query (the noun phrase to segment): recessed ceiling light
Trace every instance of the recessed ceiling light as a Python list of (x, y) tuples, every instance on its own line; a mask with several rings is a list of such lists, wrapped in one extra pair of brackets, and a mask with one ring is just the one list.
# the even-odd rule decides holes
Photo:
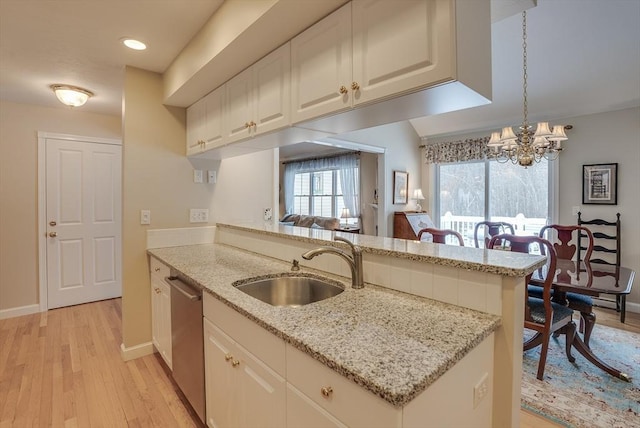
[(140, 41), (134, 39), (126, 38), (124, 39), (123, 40), (123, 44), (129, 48), (131, 49), (138, 50), (145, 50), (146, 48), (146, 44)]

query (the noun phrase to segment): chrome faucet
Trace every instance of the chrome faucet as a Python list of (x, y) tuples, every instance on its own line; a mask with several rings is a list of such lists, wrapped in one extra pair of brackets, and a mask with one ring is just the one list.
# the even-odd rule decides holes
[(352, 277), (352, 288), (357, 289), (364, 288), (362, 256), (362, 251), (360, 247), (355, 245), (348, 240), (337, 235), (333, 240), (347, 243), (351, 248), (351, 254), (349, 254), (340, 248), (324, 246), (308, 251), (301, 256), (306, 260), (310, 260), (316, 256), (325, 253), (330, 253), (338, 255), (348, 262), (351, 271)]

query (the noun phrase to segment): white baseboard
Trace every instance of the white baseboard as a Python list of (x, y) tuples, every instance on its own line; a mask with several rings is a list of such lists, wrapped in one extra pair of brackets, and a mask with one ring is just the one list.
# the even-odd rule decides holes
[(41, 312), (39, 304), (30, 305), (8, 309), (0, 310), (0, 319), (4, 319), (33, 314)]
[(154, 351), (152, 342), (147, 342), (127, 348), (125, 348), (124, 343), (121, 343), (121, 354), (123, 361), (127, 361), (142, 357), (148, 355), (153, 354)]
[[(615, 310), (616, 308), (615, 296), (613, 299), (605, 298), (594, 298), (594, 306), (597, 306)], [(626, 301), (626, 312), (640, 313), (640, 304)]]

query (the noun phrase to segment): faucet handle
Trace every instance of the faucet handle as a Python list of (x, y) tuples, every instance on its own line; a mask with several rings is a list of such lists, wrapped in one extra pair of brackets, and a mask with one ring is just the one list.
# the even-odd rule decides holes
[(300, 269), (299, 265), (299, 261), (297, 259), (293, 259), (292, 264), (291, 271), (299, 271)]

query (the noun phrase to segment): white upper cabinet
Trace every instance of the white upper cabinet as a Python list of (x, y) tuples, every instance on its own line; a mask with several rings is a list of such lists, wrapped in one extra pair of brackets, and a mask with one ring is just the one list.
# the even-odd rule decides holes
[(354, 96), (354, 105), (368, 102), (433, 85), (452, 79), (452, 59), (451, 2), (447, 0), (400, 0), (391, 2), (386, 0), (353, 0), (352, 5), (353, 45), (353, 79), (355, 91)]
[(205, 100), (204, 97), (186, 109), (186, 129), (187, 133), (186, 150), (187, 156), (198, 153), (204, 150), (205, 141), (206, 117), (206, 109)]
[(226, 83), (226, 142), (229, 143), (289, 126), (290, 80), (290, 44), (286, 43)]
[(206, 108), (205, 139), (205, 150), (218, 147), (224, 144), (223, 117), (224, 89), (224, 85), (209, 93), (204, 99)]
[(197, 154), (224, 144), (223, 125), (223, 115), (224, 85), (223, 85), (195, 103), (187, 108), (186, 131), (187, 129), (187, 141), (186, 150), (187, 156)]
[(292, 117), (292, 122), (296, 123), (309, 119), (349, 108), (352, 104), (350, 87), (352, 74), (351, 17), (351, 4), (349, 3), (303, 32), (291, 41), (291, 77), (292, 95), (291, 99)]

